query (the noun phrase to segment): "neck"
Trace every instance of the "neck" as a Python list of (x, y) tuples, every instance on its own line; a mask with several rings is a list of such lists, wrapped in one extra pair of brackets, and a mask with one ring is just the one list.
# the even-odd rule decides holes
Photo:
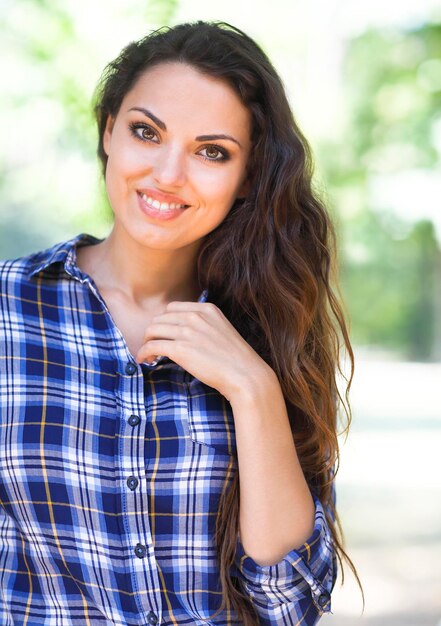
[(135, 305), (142, 307), (150, 306), (152, 302), (164, 305), (173, 300), (188, 301), (196, 301), (200, 293), (196, 273), (197, 245), (189, 246), (173, 250), (160, 250), (149, 248), (135, 241), (123, 229), (114, 227), (108, 237), (101, 243), (91, 246), (86, 246), (77, 250), (78, 266), (93, 278), (100, 290), (118, 292)]

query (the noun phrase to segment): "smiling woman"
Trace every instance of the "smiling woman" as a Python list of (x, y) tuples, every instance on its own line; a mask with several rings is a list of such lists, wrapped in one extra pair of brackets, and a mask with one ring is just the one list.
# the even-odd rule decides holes
[(110, 233), (102, 241), (86, 233), (26, 257), (2, 262), (0, 269), (0, 458), (0, 545), (2, 580), (0, 611), (7, 623), (100, 625), (175, 624), (313, 625), (331, 606), (331, 592), (343, 557), (357, 573), (343, 548), (335, 501), (335, 476), (338, 460), (337, 411), (340, 400), (350, 421), (348, 400), (339, 396), (336, 381), (341, 340), (354, 362), (342, 311), (330, 283), (335, 241), (326, 209), (311, 190), (311, 159), (307, 142), (294, 121), (280, 78), (262, 50), (244, 33), (227, 24), (198, 22), (159, 30), (128, 46), (106, 67), (94, 97), (99, 136), (98, 152), (114, 219)]
[(115, 222), (111, 238), (91, 249), (94, 254), (101, 254), (102, 249), (112, 246), (122, 231), (144, 248), (161, 251), (164, 265), (169, 267), (174, 250), (185, 248), (185, 259), (179, 259), (189, 270), (193, 267), (202, 238), (222, 222), (236, 198), (245, 195), (246, 166), (251, 145), (251, 117), (249, 111), (229, 84), (205, 75), (187, 63), (179, 62), (162, 63), (144, 71), (122, 101), (117, 116), (108, 116), (103, 136), (103, 149), (107, 157), (106, 180), (109, 199), (115, 215)]

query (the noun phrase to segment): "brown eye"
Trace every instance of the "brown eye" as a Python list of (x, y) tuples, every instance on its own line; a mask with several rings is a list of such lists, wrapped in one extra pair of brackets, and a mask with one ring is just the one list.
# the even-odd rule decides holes
[(143, 128), (142, 133), (142, 137), (147, 140), (150, 140), (154, 139), (155, 135), (154, 131), (150, 128)]
[(200, 151), (201, 156), (207, 161), (224, 161), (228, 160), (229, 156), (228, 152), (224, 149), (221, 148), (214, 145), (209, 145), (205, 147)]
[(158, 143), (159, 139), (157, 133), (153, 128), (148, 125), (144, 123), (130, 123), (129, 126), (130, 131), (135, 138), (143, 142), (151, 142)]
[(216, 159), (221, 154), (219, 150), (215, 147), (214, 146), (210, 146), (206, 148), (206, 156), (210, 158)]

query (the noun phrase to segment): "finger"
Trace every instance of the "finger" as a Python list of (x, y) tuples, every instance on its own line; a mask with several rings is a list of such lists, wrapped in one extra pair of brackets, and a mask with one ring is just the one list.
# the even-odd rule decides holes
[(192, 302), (190, 301), (170, 301), (166, 306), (166, 311), (181, 311), (196, 310), (200, 310), (200, 305), (205, 303)]
[(165, 311), (152, 317), (151, 323), (168, 323), (172, 324), (181, 325), (185, 322), (185, 312), (181, 311), (171, 311), (169, 312)]
[(166, 311), (193, 311), (201, 313), (204, 312), (220, 312), (220, 310), (214, 303), (208, 302), (195, 302), (177, 301), (173, 301), (168, 303), (166, 307)]
[(148, 341), (150, 339), (175, 339), (179, 337), (182, 331), (182, 325), (170, 323), (156, 322), (150, 324), (146, 329), (143, 337), (144, 341)]
[(194, 310), (187, 310), (183, 311), (171, 311), (163, 313), (153, 317), (150, 325), (146, 329), (146, 334), (149, 327), (156, 328), (156, 324), (167, 324), (174, 325), (178, 328), (186, 328), (201, 329), (203, 323), (210, 323), (211, 317), (207, 315), (207, 311), (203, 312)]
[(159, 355), (166, 356), (172, 360), (174, 360), (173, 358), (174, 352), (173, 347), (176, 343), (172, 340), (160, 339), (158, 340), (149, 340), (141, 347), (136, 356), (136, 361), (139, 363), (150, 360), (154, 360)]

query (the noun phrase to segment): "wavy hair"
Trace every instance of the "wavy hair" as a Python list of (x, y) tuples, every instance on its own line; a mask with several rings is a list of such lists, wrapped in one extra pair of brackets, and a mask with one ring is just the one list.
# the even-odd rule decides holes
[[(198, 21), (160, 29), (125, 47), (117, 58), (106, 66), (94, 95), (94, 110), (99, 132), (98, 154), (104, 175), (108, 158), (103, 149), (103, 136), (108, 115), (116, 116), (124, 98), (144, 71), (160, 63), (177, 62), (188, 64), (202, 73), (226, 82), (234, 89), (252, 116), (252, 150), (248, 165), (249, 192), (246, 198), (236, 200), (224, 220), (202, 240), (197, 263), (199, 286), (208, 288), (211, 297), (247, 341), (275, 372), (280, 382), (299, 459), (307, 482), (323, 503), (344, 582), (343, 559), (348, 563), (358, 582), (364, 599), (363, 590), (354, 565), (344, 549), (343, 529), (335, 507), (332, 489), (340, 461), (338, 435), (348, 432), (351, 421), (349, 393), (354, 371), (354, 358), (336, 276), (336, 240), (334, 228), (324, 205), (312, 187), (313, 165), (310, 147), (295, 121), (281, 79), (262, 49), (245, 33), (227, 23)], [(216, 614), (232, 604), (245, 626), (257, 625), (258, 617), (251, 602), (229, 574), (234, 561), (239, 525), (239, 481), (237, 472), (230, 488), (221, 498), (215, 532), (222, 590), (222, 603)], [(350, 374), (343, 373), (341, 357), (343, 349), (349, 361)], [(339, 406), (344, 408), (345, 428), (338, 433)], [(345, 393), (339, 393), (338, 374), (345, 380)]]

